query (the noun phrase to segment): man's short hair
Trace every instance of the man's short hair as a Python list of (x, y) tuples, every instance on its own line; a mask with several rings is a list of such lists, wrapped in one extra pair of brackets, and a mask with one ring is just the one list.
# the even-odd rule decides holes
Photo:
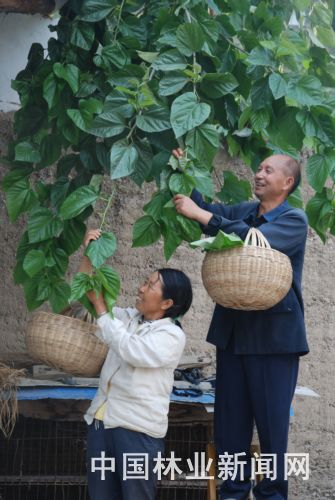
[(287, 159), (285, 163), (286, 170), (288, 173), (288, 175), (293, 176), (294, 180), (294, 182), (291, 189), (288, 193), (288, 195), (292, 194), (297, 188), (299, 185), (301, 181), (301, 169), (300, 164), (298, 161), (291, 157), (287, 156)]

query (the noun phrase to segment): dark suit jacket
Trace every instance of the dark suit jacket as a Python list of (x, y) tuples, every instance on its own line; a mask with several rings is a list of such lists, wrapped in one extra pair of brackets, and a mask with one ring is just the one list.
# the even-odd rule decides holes
[(302, 210), (293, 208), (286, 202), (257, 218), (259, 202), (244, 202), (237, 205), (209, 204), (203, 201), (201, 194), (194, 189), (191, 198), (202, 208), (214, 214), (207, 226), (201, 226), (204, 233), (210, 235), (215, 235), (220, 228), (227, 233), (235, 233), (244, 240), (251, 225), (258, 227), (270, 243), (271, 247), (287, 255), (290, 259), (293, 271), (293, 281), (292, 286), (284, 299), (273, 307), (263, 311), (240, 311), (216, 305), (208, 334), (207, 341), (225, 350), (233, 333), (234, 336), (234, 353), (239, 354), (261, 354), (298, 353), (302, 355), (309, 352), (304, 321), (304, 310), (301, 289), (302, 272), (308, 225), (306, 215)]

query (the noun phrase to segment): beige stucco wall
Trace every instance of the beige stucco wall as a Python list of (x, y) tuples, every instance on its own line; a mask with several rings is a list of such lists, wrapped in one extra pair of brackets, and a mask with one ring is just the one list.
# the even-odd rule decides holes
[[(335, 345), (335, 306), (334, 302), (335, 282), (334, 260), (335, 238), (330, 238), (325, 246), (310, 229), (308, 240), (303, 281), (307, 328), (311, 352), (301, 359), (299, 384), (311, 387), (319, 394), (321, 398), (296, 397), (294, 404), (295, 415), (292, 420), (292, 428), (290, 440), (290, 452), (310, 452), (311, 468), (311, 479), (305, 482), (298, 478), (292, 484), (290, 500), (304, 500), (308, 498), (333, 498), (335, 487), (335, 462), (333, 450), (335, 439), (335, 371), (334, 367)], [(141, 214), (141, 208), (152, 192), (152, 186), (147, 186), (142, 190), (127, 181), (122, 181), (108, 219), (109, 228), (116, 232), (118, 239), (118, 250), (110, 262), (120, 273), (122, 280), (122, 294), (119, 302), (121, 306), (133, 304), (138, 284), (149, 271), (165, 265), (161, 242), (149, 248), (131, 249), (132, 224)], [(3, 197), (1, 193), (0, 208), (1, 237), (0, 242), (0, 361), (29, 365), (30, 359), (26, 352), (24, 338), (27, 315), (21, 288), (14, 286), (11, 275), (15, 261), (15, 251), (23, 226), (22, 219), (13, 225), (8, 222)], [(186, 352), (198, 355), (212, 356), (214, 369), (215, 350), (204, 341), (213, 306), (202, 286), (200, 271), (202, 258), (201, 253), (182, 245), (168, 264), (183, 269), (192, 279), (194, 294), (193, 306), (183, 323), (188, 338)], [(4, 152), (11, 133), (11, 115), (3, 113), (0, 117), (0, 156)], [(242, 174), (249, 176), (250, 172), (238, 162), (231, 162), (230, 167)], [(70, 273), (75, 271), (79, 256), (75, 255), (71, 260)], [(94, 227), (94, 217), (89, 223)], [(109, 180), (104, 187), (108, 190)]]

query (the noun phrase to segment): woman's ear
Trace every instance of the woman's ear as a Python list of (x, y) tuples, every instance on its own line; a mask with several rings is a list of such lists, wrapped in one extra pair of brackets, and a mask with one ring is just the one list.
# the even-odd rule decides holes
[(167, 310), (172, 307), (174, 303), (172, 299), (164, 299), (163, 303), (161, 307), (163, 310)]

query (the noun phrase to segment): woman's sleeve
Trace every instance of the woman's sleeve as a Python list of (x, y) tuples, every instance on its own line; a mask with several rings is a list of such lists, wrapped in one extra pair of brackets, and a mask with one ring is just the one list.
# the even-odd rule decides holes
[(98, 319), (98, 323), (99, 329), (96, 335), (113, 350), (124, 360), (134, 367), (151, 368), (156, 368), (166, 366), (174, 366), (179, 359), (183, 351), (185, 344), (185, 335), (181, 329), (173, 325), (165, 325), (158, 329), (141, 336), (132, 334), (127, 330), (123, 322), (117, 319), (113, 319), (107, 314)]

